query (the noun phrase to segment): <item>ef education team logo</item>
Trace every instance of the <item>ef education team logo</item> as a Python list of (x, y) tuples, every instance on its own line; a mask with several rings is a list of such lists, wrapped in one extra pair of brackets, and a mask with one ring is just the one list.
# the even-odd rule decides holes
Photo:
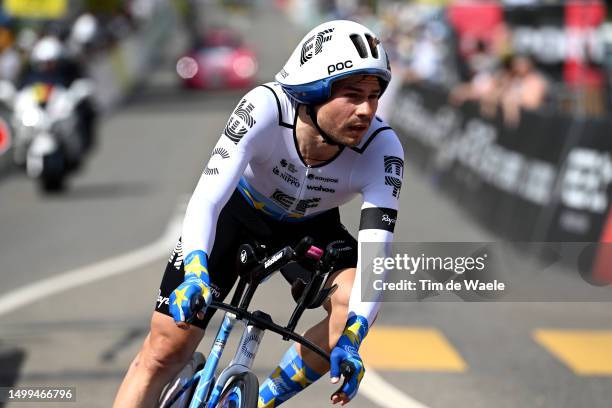
[(335, 28), (331, 28), (320, 32), (312, 36), (304, 42), (301, 52), (300, 65), (302, 66), (307, 62), (315, 55), (317, 55), (323, 51), (323, 46), (325, 42), (331, 40), (334, 29)]
[(216, 160), (221, 160), (226, 159), (230, 157), (229, 153), (223, 148), (215, 148), (213, 151), (209, 160), (209, 162), (203, 172), (206, 175), (215, 175), (219, 174), (218, 168), (213, 165)]
[(254, 104), (248, 103), (246, 99), (243, 99), (233, 113), (226, 126), (224, 132), (229, 139), (236, 144), (245, 136), (248, 130), (252, 128), (256, 122), (251, 113), (254, 108)]
[(403, 165), (403, 160), (398, 157), (392, 156), (384, 156), (385, 181), (385, 185), (390, 185), (393, 189), (393, 197), (398, 198), (402, 183), (403, 171), (404, 163)]

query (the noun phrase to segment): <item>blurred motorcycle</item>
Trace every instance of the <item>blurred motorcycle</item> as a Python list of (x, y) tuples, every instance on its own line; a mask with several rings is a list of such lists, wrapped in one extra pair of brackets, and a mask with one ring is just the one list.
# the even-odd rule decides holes
[(38, 181), (43, 191), (49, 192), (62, 190), (68, 174), (78, 169), (88, 148), (87, 126), (79, 113), (79, 105), (92, 95), (93, 87), (90, 80), (78, 79), (67, 88), (58, 84), (42, 83), (34, 83), (17, 91), (12, 83), (4, 82), (0, 83), (0, 98), (12, 111), (12, 124), (15, 137), (13, 149), (13, 157), (15, 164), (25, 168), (28, 176)]

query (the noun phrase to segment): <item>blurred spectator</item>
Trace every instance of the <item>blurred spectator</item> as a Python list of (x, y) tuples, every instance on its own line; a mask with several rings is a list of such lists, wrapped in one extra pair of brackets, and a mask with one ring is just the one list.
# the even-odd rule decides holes
[(500, 73), (498, 72), (499, 62), (498, 58), (491, 52), (486, 42), (479, 40), (476, 46), (476, 51), (469, 57), (468, 62), (469, 74), (471, 78), (469, 82), (461, 84), (456, 87), (451, 91), (450, 98), (452, 104), (459, 105), (469, 100), (484, 100), (495, 92), (495, 87), (499, 85), (497, 80)]
[(26, 27), (21, 29), (17, 35), (16, 44), (17, 49), (23, 59), (29, 56), (32, 50), (38, 39), (38, 35), (33, 28)]
[(500, 103), (506, 124), (513, 126), (517, 125), (520, 119), (520, 110), (526, 110), (533, 111), (542, 107), (548, 92), (548, 84), (546, 79), (535, 68), (530, 58), (523, 55), (516, 55), (511, 59), (510, 73), (504, 79), (500, 85)]
[(436, 21), (432, 21), (425, 24), (425, 27), (421, 31), (420, 35), (415, 42), (412, 51), (412, 57), (408, 72), (412, 76), (411, 80), (422, 80), (439, 83), (443, 83), (446, 80), (444, 59), (446, 54), (445, 39), (445, 29), (442, 24)]
[(84, 13), (75, 20), (66, 43), (68, 53), (76, 58), (84, 57), (93, 49), (95, 41), (99, 31), (98, 22), (95, 16), (89, 13)]
[(519, 123), (521, 110), (536, 110), (542, 107), (546, 99), (549, 88), (547, 80), (535, 68), (530, 58), (523, 55), (516, 55), (510, 59), (507, 65), (493, 73), (490, 67), (483, 68), (482, 72), (477, 72), (469, 83), (461, 84), (452, 90), (450, 94), (451, 103), (459, 105), (469, 100), (480, 101), (481, 113), (486, 116), (494, 116), (501, 107), (505, 123), (509, 126), (515, 126)]
[(19, 52), (16, 49), (14, 45), (14, 34), (11, 22), (9, 20), (0, 23), (0, 79), (13, 82), (17, 79), (21, 66), (21, 60)]

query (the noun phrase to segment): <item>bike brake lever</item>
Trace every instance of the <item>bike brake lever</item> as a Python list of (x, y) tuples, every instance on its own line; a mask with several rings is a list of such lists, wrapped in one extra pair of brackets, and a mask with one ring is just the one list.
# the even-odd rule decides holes
[(332, 269), (339, 256), (338, 251), (334, 248), (328, 248), (325, 253), (321, 259), (319, 268), (321, 273), (327, 273), (331, 269)]
[(349, 362), (345, 361), (341, 363), (340, 368), (341, 374), (343, 377), (343, 381), (341, 385), (339, 387), (332, 395), (332, 396), (336, 394), (343, 393), (344, 393), (342, 390), (355, 373), (356, 370), (353, 364)]
[(191, 324), (197, 316), (197, 312), (198, 314), (202, 310), (204, 306), (206, 306), (203, 296), (199, 295), (201, 296), (197, 296), (195, 300), (190, 304), (190, 307), (191, 317), (185, 321), (187, 323)]
[(297, 259), (301, 258), (305, 256), (308, 249), (312, 246), (313, 242), (314, 242), (312, 238), (308, 236), (306, 236), (298, 243), (294, 249), (294, 252)]

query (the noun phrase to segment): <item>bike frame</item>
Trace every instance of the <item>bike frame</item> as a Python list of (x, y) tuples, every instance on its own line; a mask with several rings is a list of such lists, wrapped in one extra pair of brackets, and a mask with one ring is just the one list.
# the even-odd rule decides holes
[[(232, 299), (231, 304), (227, 304), (213, 301), (210, 306), (225, 311), (224, 317), (203, 368), (194, 374), (191, 380), (187, 382), (164, 407), (169, 407), (181, 397), (191, 386), (196, 380), (198, 383), (190, 402), (189, 408), (214, 408), (219, 401), (223, 388), (230, 378), (245, 372), (251, 371), (253, 364), (265, 331), (270, 330), (282, 336), (283, 340), (294, 340), (318, 354), (329, 362), (329, 355), (318, 346), (293, 331), (305, 307), (305, 295), (300, 300), (286, 327), (275, 324), (268, 315), (260, 311), (248, 312), (247, 308), (259, 284), (267, 279), (285, 265), (296, 257), (292, 248), (286, 247), (261, 263), (250, 272), (252, 276), (245, 295), (246, 282), (244, 276), (240, 277), (237, 288)], [(242, 335), (236, 352), (232, 360), (215, 381), (215, 373), (229, 337), (237, 321), (244, 325)], [(350, 368), (342, 368), (343, 374), (347, 376), (353, 374)], [(316, 279), (312, 279), (306, 290), (307, 291)], [(334, 293), (327, 288), (328, 293)]]
[[(201, 374), (200, 379), (189, 406), (191, 408), (198, 408), (205, 403), (211, 387), (213, 383), (216, 370), (221, 357), (235, 323), (235, 316), (226, 313), (217, 334), (214, 342), (203, 369), (195, 375)], [(207, 404), (210, 406), (212, 401)]]

